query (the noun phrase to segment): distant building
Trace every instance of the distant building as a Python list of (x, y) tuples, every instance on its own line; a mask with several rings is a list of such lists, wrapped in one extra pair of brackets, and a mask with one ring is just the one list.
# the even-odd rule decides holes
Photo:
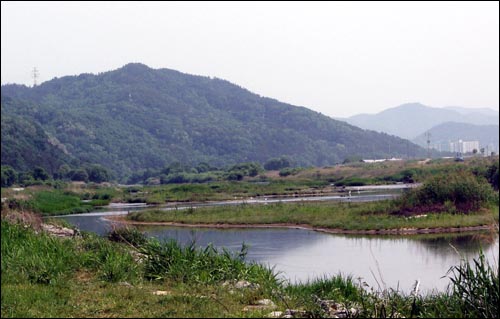
[(475, 148), (479, 153), (480, 148), (479, 143), (479, 141), (464, 141), (460, 140), (456, 142), (450, 142), (450, 151), (452, 152), (465, 154), (466, 153), (472, 153)]

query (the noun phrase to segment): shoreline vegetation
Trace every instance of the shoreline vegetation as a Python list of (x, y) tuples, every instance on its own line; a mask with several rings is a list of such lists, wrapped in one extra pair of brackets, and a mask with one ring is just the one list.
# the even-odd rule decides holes
[(170, 222), (157, 222), (151, 221), (147, 222), (130, 220), (125, 216), (107, 216), (103, 219), (130, 225), (141, 225), (182, 227), (195, 228), (211, 228), (220, 229), (243, 228), (284, 228), (309, 230), (333, 234), (348, 234), (371, 235), (405, 235), (428, 234), (439, 234), (463, 232), (480, 231), (489, 230), (493, 231), (497, 228), (495, 223), (474, 226), (456, 227), (421, 228), (407, 228), (385, 229), (355, 230), (351, 230), (336, 228), (315, 227), (307, 224), (287, 224), (283, 223), (265, 224), (230, 224), (218, 223), (214, 224), (192, 223)]
[(172, 226), (205, 227), (227, 228), (232, 227), (293, 227), (335, 233), (382, 234), (402, 234), (447, 232), (477, 229), (484, 229), (491, 225), (497, 224), (499, 219), (498, 195), (485, 180), (478, 179), (470, 172), (460, 171), (453, 174), (438, 174), (425, 181), (422, 186), (405, 191), (398, 199), (364, 203), (340, 202), (336, 203), (299, 202), (295, 203), (274, 203), (259, 205), (243, 204), (236, 206), (192, 207), (183, 209), (171, 208), (167, 210), (154, 209), (137, 212), (129, 212), (125, 218), (120, 217), (113, 219), (133, 223), (167, 223)]
[[(399, 163), (381, 163), (373, 164), (355, 163), (340, 167), (301, 170), (295, 175), (269, 177), (266, 181), (259, 177), (251, 180), (204, 183), (176, 184), (152, 186), (121, 186), (90, 184), (61, 184), (32, 186), (25, 188), (2, 188), (2, 205), (12, 209), (32, 211), (48, 216), (89, 212), (105, 205), (120, 203), (135, 204), (139, 203), (167, 205), (171, 210), (154, 209), (130, 213), (126, 218), (116, 217), (125, 223), (170, 223), (170, 225), (195, 227), (298, 227), (332, 233), (373, 234), (398, 234), (439, 233), (478, 230), (483, 230), (498, 222), (498, 162), (487, 158), (469, 159), (465, 164), (439, 160), (423, 162), (418, 170), (414, 161)], [(363, 183), (374, 179), (385, 180), (386, 185), (404, 179), (412, 187), (403, 191), (402, 195), (395, 199), (375, 202), (357, 203), (347, 200), (340, 202), (302, 201), (283, 203), (272, 201), (261, 204), (245, 202), (257, 198), (299, 198), (303, 196), (343, 196), (348, 199), (352, 189), (356, 193), (365, 191), (362, 186), (345, 186), (346, 179)], [(196, 203), (207, 203), (224, 200), (231, 201), (235, 199), (244, 202), (238, 205), (226, 205), (210, 207), (195, 207)], [(176, 209), (176, 205), (189, 206)]]

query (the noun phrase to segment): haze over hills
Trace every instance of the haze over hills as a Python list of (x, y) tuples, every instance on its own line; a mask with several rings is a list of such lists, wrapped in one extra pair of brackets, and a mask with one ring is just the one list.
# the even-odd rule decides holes
[(449, 107), (444, 107), (444, 109), (455, 111), (463, 115), (472, 114), (480, 114), (488, 116), (497, 116), (498, 118), (499, 112), (500, 111), (489, 108), (469, 108), (454, 106), (447, 106)]
[[(446, 150), (446, 144), (460, 140), (469, 141), (479, 141), (480, 148), (487, 148), (489, 152), (493, 151), (498, 152), (499, 146), (499, 125), (478, 125), (463, 123), (447, 122), (438, 125), (428, 130), (431, 135), (431, 145), (440, 145)], [(426, 146), (426, 138), (425, 134), (421, 134), (412, 141), (422, 146)]]
[[(356, 155), (368, 158), (415, 156), (426, 154), (423, 149), (398, 137), (364, 130), (305, 108), (286, 104), (270, 98), (262, 97), (225, 80), (191, 75), (168, 69), (152, 69), (143, 64), (133, 63), (116, 70), (98, 74), (84, 74), (53, 79), (33, 88), (20, 85), (5, 85), (1, 87), (2, 103), (2, 116), (16, 116), (30, 125), (39, 125), (44, 131), (40, 136), (51, 137), (60, 151), (65, 150), (65, 156), (82, 163), (99, 163), (123, 177), (139, 169), (159, 168), (176, 161), (189, 164), (204, 162), (219, 166), (248, 161), (264, 162), (272, 157), (287, 156), (297, 165), (327, 165), (342, 161), (347, 157)], [(25, 167), (4, 156), (4, 151), (10, 155), (12, 144), (4, 143), (4, 132), (2, 123), (2, 164)]]
[(348, 123), (364, 128), (395, 135), (405, 138), (412, 139), (425, 132), (435, 126), (447, 122), (455, 122), (479, 125), (490, 125), (494, 124), (498, 125), (499, 121), (498, 112), (490, 109), (469, 109), (457, 107), (439, 108), (426, 106), (419, 103), (409, 103), (388, 109), (376, 114), (361, 114), (345, 119)]

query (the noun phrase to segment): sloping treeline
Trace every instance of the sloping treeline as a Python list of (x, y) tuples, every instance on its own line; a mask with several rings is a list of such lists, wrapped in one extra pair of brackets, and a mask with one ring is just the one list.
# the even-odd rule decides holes
[[(5, 85), (1, 87), (2, 137), (2, 165), (9, 165), (19, 171), (32, 170), (37, 164), (53, 175), (63, 163), (75, 168), (84, 164), (98, 164), (110, 171), (117, 178), (125, 182), (135, 171), (149, 169), (161, 169), (175, 162), (194, 166), (203, 162), (219, 167), (248, 162), (264, 163), (270, 159), (285, 156), (292, 161), (293, 166), (320, 166), (338, 163), (351, 156), (367, 158), (412, 157), (425, 155), (424, 149), (406, 140), (382, 133), (367, 131), (302, 107), (298, 107), (260, 96), (227, 81), (208, 77), (190, 75), (167, 69), (155, 70), (141, 64), (128, 64), (120, 69), (95, 75), (84, 74), (53, 79), (35, 87), (16, 85)], [(3, 128), (10, 125), (24, 128), (18, 131)], [(34, 156), (33, 147), (40, 156)]]

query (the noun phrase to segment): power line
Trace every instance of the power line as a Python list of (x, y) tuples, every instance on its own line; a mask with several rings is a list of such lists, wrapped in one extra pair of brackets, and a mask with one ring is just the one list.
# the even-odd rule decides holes
[(34, 67), (32, 72), (33, 82), (34, 80), (33, 85), (34, 87), (37, 86), (37, 80), (39, 76), (39, 73), (36, 67)]

